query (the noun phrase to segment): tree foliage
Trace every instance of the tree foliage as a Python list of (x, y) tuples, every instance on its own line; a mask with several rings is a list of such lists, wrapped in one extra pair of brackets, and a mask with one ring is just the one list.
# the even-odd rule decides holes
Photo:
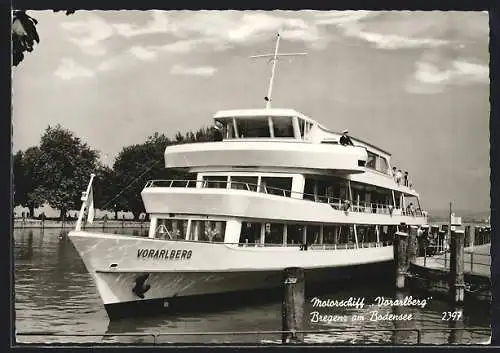
[(84, 143), (70, 131), (62, 128), (59, 124), (55, 127), (48, 127), (41, 139), (39, 163), (36, 168), (37, 175), (42, 176), (39, 180), (30, 197), (40, 204), (47, 203), (53, 208), (60, 210), (61, 217), (65, 216), (67, 210), (75, 209), (80, 206), (80, 200), (82, 191), (86, 189), (88, 182), (90, 173), (96, 173), (100, 172), (102, 168), (98, 162), (99, 155), (97, 151), (93, 150), (85, 143)]
[(34, 191), (41, 181), (42, 177), (39, 172), (39, 168), (41, 161), (40, 157), (41, 153), (39, 147), (29, 147), (25, 152), (19, 151), (14, 155), (13, 166), (14, 201), (15, 205), (20, 205), (24, 207), (28, 207), (30, 216), (34, 217), (34, 209), (42, 205), (38, 196)]
[(99, 154), (71, 132), (58, 125), (54, 127), (48, 127), (42, 136), (40, 145), (16, 153), (13, 158), (14, 186), (14, 203), (29, 208), (32, 217), (35, 208), (47, 203), (53, 208), (60, 210), (62, 218), (66, 211), (79, 209), (81, 205), (81, 192), (86, 189), (91, 172), (96, 174), (93, 185), (95, 207), (102, 210), (115, 211), (131, 211), (136, 219), (145, 211), (140, 194), (146, 182), (153, 179), (184, 179), (192, 177), (179, 170), (166, 169), (164, 158), (165, 148), (170, 145), (198, 142), (206, 142), (218, 139), (216, 130), (209, 128), (200, 129), (194, 133), (190, 131), (184, 134), (178, 132), (172, 140), (163, 134), (156, 133), (148, 138), (144, 143), (124, 147), (115, 160), (112, 168), (103, 165), (98, 161)]
[[(12, 62), (15, 67), (24, 59), (24, 52), (32, 52), (35, 42), (40, 44), (40, 39), (36, 27), (38, 21), (34, 18), (26, 14), (26, 11), (22, 10), (14, 10), (12, 16), (12, 52), (13, 58)], [(74, 13), (76, 10), (65, 10), (67, 15)], [(63, 11), (61, 10), (54, 10), (54, 12)]]
[(18, 11), (13, 12), (12, 29), (12, 43), (13, 65), (16, 66), (24, 59), (24, 52), (32, 52), (34, 43), (39, 43), (40, 39), (36, 29), (37, 20), (27, 15), (25, 11)]
[(115, 179), (115, 185), (116, 191), (121, 192), (120, 197), (114, 202), (120, 210), (127, 210), (133, 213), (135, 219), (137, 219), (140, 213), (145, 212), (143, 203), (140, 194), (145, 184), (148, 180), (159, 179), (185, 179), (191, 177), (183, 172), (165, 168), (164, 156), (165, 148), (170, 145), (198, 142), (206, 142), (215, 140), (215, 134), (212, 128), (199, 129), (196, 133), (190, 131), (183, 135), (180, 131), (175, 136), (175, 140), (171, 140), (163, 134), (156, 133), (148, 138), (143, 144), (139, 144), (128, 146), (122, 149), (115, 161), (113, 168)]

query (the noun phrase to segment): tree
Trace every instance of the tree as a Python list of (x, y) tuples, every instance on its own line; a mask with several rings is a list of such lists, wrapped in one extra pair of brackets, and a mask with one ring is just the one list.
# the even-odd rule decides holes
[(176, 133), (174, 142), (163, 134), (156, 133), (148, 138), (144, 143), (124, 147), (117, 157), (113, 166), (114, 177), (113, 188), (115, 193), (121, 195), (114, 200), (120, 210), (127, 210), (133, 213), (134, 219), (138, 219), (140, 213), (145, 212), (144, 206), (141, 198), (140, 193), (148, 180), (161, 179), (187, 179), (193, 177), (181, 171), (165, 168), (164, 159), (165, 148), (169, 145), (199, 142), (215, 141), (215, 131), (211, 128), (200, 129), (195, 133), (189, 131), (184, 135), (180, 132)]
[[(12, 43), (13, 65), (16, 66), (24, 59), (24, 52), (32, 52), (35, 41), (38, 44), (40, 40), (36, 27), (38, 21), (34, 18), (26, 14), (26, 11), (22, 10), (13, 10), (12, 25)], [(75, 10), (66, 10), (66, 15), (69, 15), (75, 12)], [(54, 12), (63, 11), (61, 10), (54, 10)]]
[[(99, 166), (93, 184), (95, 207), (101, 210), (114, 211), (115, 213), (115, 219), (117, 219), (118, 205), (124, 204), (123, 197), (118, 193), (120, 192), (118, 182), (114, 170), (106, 166)], [(118, 198), (114, 197), (118, 195)]]
[(115, 181), (117, 187), (117, 195), (120, 194), (113, 203), (116, 203), (120, 210), (127, 210), (133, 213), (135, 221), (139, 218), (140, 213), (145, 212), (144, 206), (141, 199), (140, 194), (145, 184), (148, 180), (167, 177), (164, 166), (163, 160), (165, 147), (172, 142), (164, 135), (156, 133), (149, 137), (145, 143), (124, 147), (117, 157), (113, 166)]
[(34, 43), (39, 43), (40, 41), (36, 28), (38, 21), (25, 13), (25, 11), (14, 11), (12, 25), (12, 41), (13, 61), (13, 65), (16, 66), (24, 59), (24, 52), (32, 52)]
[(34, 209), (43, 203), (34, 191), (40, 180), (39, 168), (40, 162), (40, 149), (37, 147), (30, 147), (24, 152), (20, 151), (14, 156), (13, 167), (14, 201), (15, 206), (20, 205), (24, 207), (28, 207), (30, 217), (34, 217)]
[(99, 155), (97, 151), (91, 149), (70, 131), (62, 128), (59, 124), (53, 128), (49, 126), (45, 131), (41, 139), (39, 163), (36, 169), (39, 176), (39, 181), (31, 195), (31, 199), (35, 200), (41, 204), (46, 202), (53, 208), (60, 210), (60, 217), (63, 218), (68, 210), (74, 209), (80, 206), (81, 200), (81, 193), (86, 189), (89, 179), (90, 173), (97, 173), (99, 168), (98, 159)]
[(24, 179), (24, 154), (22, 151), (18, 151), (13, 158), (13, 190), (14, 206), (22, 205), (26, 204), (27, 195), (26, 190), (24, 187), (25, 182)]

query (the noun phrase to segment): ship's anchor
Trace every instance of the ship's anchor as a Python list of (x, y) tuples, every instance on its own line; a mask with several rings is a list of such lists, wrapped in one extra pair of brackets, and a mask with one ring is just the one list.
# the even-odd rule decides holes
[(135, 285), (132, 289), (132, 292), (142, 299), (144, 299), (144, 294), (151, 288), (151, 284), (145, 284), (145, 282), (149, 276), (149, 274), (145, 274), (138, 276), (135, 280)]

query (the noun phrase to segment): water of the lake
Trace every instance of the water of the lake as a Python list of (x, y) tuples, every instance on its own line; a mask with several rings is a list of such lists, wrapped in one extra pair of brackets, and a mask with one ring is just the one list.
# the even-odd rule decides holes
[[(90, 276), (69, 239), (58, 229), (16, 229), (14, 233), (15, 251), (15, 328), (17, 333), (30, 332), (50, 332), (72, 336), (16, 336), (18, 343), (86, 342), (107, 343), (119, 342), (128, 343), (152, 343), (152, 337), (102, 336), (106, 334), (141, 333), (221, 332), (281, 330), (281, 302), (276, 302), (255, 306), (246, 306), (242, 304), (240, 308), (209, 313), (192, 313), (181, 315), (126, 319), (110, 322)], [(351, 285), (321, 299), (347, 299), (351, 297), (366, 297), (364, 309), (322, 308), (313, 308), (310, 301), (306, 301), (306, 330), (339, 329), (340, 332), (306, 334), (304, 342), (334, 344), (372, 344), (416, 343), (417, 332), (374, 332), (369, 329), (416, 328), (442, 328), (438, 331), (422, 331), (421, 342), (429, 344), (446, 344), (451, 343), (472, 344), (484, 342), (490, 337), (486, 331), (472, 332), (466, 328), (479, 328), (488, 329), (490, 325), (489, 306), (465, 304), (462, 327), (466, 330), (454, 331), (447, 330), (454, 324), (443, 320), (443, 312), (451, 310), (446, 302), (436, 299), (430, 299), (424, 309), (400, 307), (398, 313), (413, 313), (413, 319), (409, 321), (371, 321), (369, 312), (377, 309), (381, 314), (394, 312), (394, 308), (378, 308), (373, 305), (376, 296), (395, 297), (395, 291), (390, 281), (381, 281), (379, 285)], [(266, 335), (206, 335), (199, 334), (191, 336), (171, 335), (159, 336), (159, 342), (202, 343), (271, 343), (280, 341), (280, 334)], [(322, 314), (345, 315), (349, 317), (348, 322), (314, 323), (310, 320), (315, 310)], [(107, 229), (108, 232), (137, 234), (140, 230)], [(365, 320), (355, 321), (350, 320), (352, 314), (364, 315)], [(420, 299), (429, 298), (426, 294), (406, 293)], [(93, 337), (83, 337), (78, 334), (93, 334)], [(358, 329), (358, 333), (345, 331)]]

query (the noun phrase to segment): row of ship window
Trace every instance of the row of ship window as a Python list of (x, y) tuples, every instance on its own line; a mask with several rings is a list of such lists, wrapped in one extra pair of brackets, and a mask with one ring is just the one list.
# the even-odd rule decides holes
[[(280, 138), (294, 138), (295, 136), (292, 117), (286, 116), (281, 117), (277, 116), (257, 118), (256, 117), (246, 118), (239, 117), (232, 120), (218, 120), (222, 126), (223, 134), (226, 139), (243, 138), (269, 138), (273, 137)], [(366, 163), (366, 167), (388, 174), (389, 172), (389, 166), (386, 158), (378, 155), (372, 152), (368, 151), (368, 158)], [(313, 124), (298, 117), (299, 134), (301, 139), (305, 139)], [(236, 137), (236, 130), (238, 135)]]
[[(226, 188), (229, 182), (231, 189), (243, 189), (251, 191), (256, 191), (288, 197), (292, 196), (292, 177), (261, 177), (261, 182), (258, 187), (258, 176), (230, 176), (230, 180), (228, 176), (204, 176), (205, 183), (202, 187), (211, 188)], [(380, 213), (388, 213), (388, 206), (391, 205), (398, 209), (402, 207), (402, 194), (399, 192), (395, 192), (395, 204), (394, 204), (391, 190), (357, 182), (351, 182), (352, 198), (352, 202), (356, 210), (363, 208), (365, 212)], [(339, 201), (343, 202), (350, 199), (348, 181), (340, 178), (330, 177), (331, 178), (315, 180), (306, 177), (303, 196), (304, 199), (322, 202), (335, 203)], [(415, 197), (407, 197), (407, 201), (413, 201), (415, 205), (419, 204), (417, 200), (411, 200)]]
[[(347, 244), (355, 242), (355, 234), (357, 234), (358, 242), (364, 243), (369, 242), (376, 242), (378, 233), (378, 241), (391, 241), (396, 230), (396, 226), (356, 225), (356, 233), (353, 225), (323, 225), (323, 239), (321, 239), (321, 227), (317, 225), (291, 224), (275, 223), (242, 222), (239, 240), (238, 244), (284, 244), (286, 239), (286, 244), (301, 244), (306, 243), (310, 245), (317, 244)], [(155, 238), (171, 240), (188, 240), (206, 242), (224, 242), (226, 226), (226, 221), (200, 220), (192, 220), (190, 229), (188, 229), (188, 219), (157, 219)]]

